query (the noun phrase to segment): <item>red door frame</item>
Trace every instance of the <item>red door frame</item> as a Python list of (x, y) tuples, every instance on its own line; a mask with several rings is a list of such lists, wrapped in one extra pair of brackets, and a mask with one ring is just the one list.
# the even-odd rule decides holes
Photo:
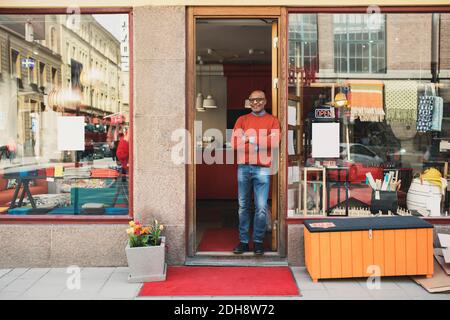
[[(133, 65), (133, 11), (133, 7), (113, 7), (109, 8), (103, 7), (95, 7), (91, 8), (79, 8), (81, 14), (128, 14), (129, 18), (129, 50), (130, 54), (129, 65), (129, 118), (130, 126), (129, 130), (130, 134), (129, 143), (130, 152), (129, 161), (129, 216), (96, 216), (56, 215), (52, 216), (46, 215), (24, 216), (4, 215), (0, 215), (0, 224), (46, 224), (50, 223), (55, 224), (121, 224), (126, 223), (134, 217), (133, 207), (134, 209), (133, 198), (134, 191), (133, 188), (133, 174), (134, 176), (133, 161), (134, 157), (133, 152), (133, 129), (134, 125), (133, 120)], [(64, 15), (72, 11), (73, 8), (0, 8), (0, 15), (5, 14), (50, 14), (57, 14)]]

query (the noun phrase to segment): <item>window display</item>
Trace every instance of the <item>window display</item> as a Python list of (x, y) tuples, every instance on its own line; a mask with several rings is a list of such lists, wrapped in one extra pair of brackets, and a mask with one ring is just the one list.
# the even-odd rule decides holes
[[(290, 13), (289, 18), (289, 46), (288, 159), (288, 217), (295, 217), (305, 215), (342, 215), (355, 216), (375, 214), (393, 214), (433, 217), (446, 217), (449, 211), (448, 166), (450, 159), (450, 57), (446, 48), (450, 47), (450, 14), (439, 14), (438, 24), (431, 14), (377, 14), (376, 20), (371, 14), (304, 14)], [(308, 74), (303, 51), (298, 49), (304, 41), (304, 24), (317, 23), (308, 30), (316, 30), (318, 67), (314, 75)], [(317, 152), (317, 140), (330, 142), (335, 138), (340, 151), (337, 156)], [(315, 136), (315, 126), (321, 122), (333, 122), (339, 125), (337, 133), (323, 133), (321, 138)], [(324, 170), (324, 183), (321, 176), (305, 172)], [(416, 34), (405, 26), (415, 24)], [(311, 181), (316, 181), (314, 189), (309, 186)], [(325, 192), (319, 196), (309, 196), (321, 193), (322, 187)]]
[[(122, 60), (129, 57), (121, 55), (122, 48), (128, 46), (128, 27), (128, 14), (81, 15), (73, 24), (67, 25), (67, 15), (0, 15), (0, 57), (9, 57), (0, 63), (0, 101), (0, 215), (128, 215), (128, 162), (129, 98), (128, 70)], [(33, 37), (26, 38), (24, 24), (33, 25)], [(119, 148), (121, 154), (120, 158), (116, 153)]]

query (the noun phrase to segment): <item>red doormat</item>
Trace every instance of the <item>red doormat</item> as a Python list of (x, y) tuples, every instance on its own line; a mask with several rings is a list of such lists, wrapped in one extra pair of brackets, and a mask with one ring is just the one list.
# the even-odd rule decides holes
[(166, 281), (145, 283), (141, 289), (139, 296), (299, 296), (299, 290), (289, 267), (208, 267), (186, 266), (168, 266)]
[[(232, 229), (228, 228), (211, 228), (205, 230), (197, 249), (197, 251), (220, 252), (232, 252), (234, 248), (239, 242), (239, 235), (237, 227)], [(270, 239), (266, 236), (263, 243), (265, 250), (268, 251), (270, 250)], [(249, 244), (251, 251), (253, 248), (253, 244), (251, 240)], [(252, 236), (252, 230), (250, 230), (249, 235)]]

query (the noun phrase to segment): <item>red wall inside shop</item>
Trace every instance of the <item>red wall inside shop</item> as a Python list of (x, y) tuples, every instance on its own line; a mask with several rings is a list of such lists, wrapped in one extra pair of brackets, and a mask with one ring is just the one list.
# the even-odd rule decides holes
[(272, 105), (271, 93), (271, 65), (224, 65), (224, 75), (227, 79), (227, 109), (243, 109), (245, 101), (253, 90), (265, 90), (267, 101), (266, 109), (270, 110)]
[[(227, 110), (241, 110), (250, 112), (250, 109), (244, 109), (244, 104), (251, 91), (259, 89), (265, 91), (267, 100), (266, 110), (271, 110), (271, 65), (224, 65), (224, 75), (227, 79)], [(225, 164), (225, 160), (223, 164), (214, 164), (210, 165), (204, 164), (196, 164), (196, 193), (197, 199), (237, 199), (238, 192), (237, 189), (237, 164)]]

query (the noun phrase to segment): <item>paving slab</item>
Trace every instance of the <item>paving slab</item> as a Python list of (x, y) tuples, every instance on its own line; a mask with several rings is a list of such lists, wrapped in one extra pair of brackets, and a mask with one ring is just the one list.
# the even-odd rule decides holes
[(30, 288), (51, 269), (47, 268), (35, 268), (28, 270), (2, 289), (2, 293), (8, 293), (6, 292), (14, 293), (17, 295), (21, 295)]
[(327, 289), (330, 299), (349, 300), (371, 299), (371, 297), (368, 292), (362, 289), (363, 288), (351, 287), (343, 287), (341, 288)]
[(7, 273), (3, 276), (0, 279), (0, 293), (6, 287), (13, 282), (23, 274), (29, 270), (28, 268), (16, 268)]
[(0, 278), (4, 275), (10, 272), (12, 269), (0, 269)]
[(369, 291), (369, 295), (375, 300), (410, 300), (410, 298), (407, 294), (406, 292), (401, 289), (387, 290), (381, 289), (383, 290), (371, 290)]
[(325, 289), (316, 290), (312, 290), (304, 289), (306, 290), (301, 290), (301, 295), (302, 295), (300, 299), (303, 300), (326, 300), (330, 298), (328, 291)]
[(124, 272), (113, 272), (99, 293), (99, 297), (107, 299), (132, 299), (137, 296), (142, 285), (141, 283), (128, 283), (128, 273)]

